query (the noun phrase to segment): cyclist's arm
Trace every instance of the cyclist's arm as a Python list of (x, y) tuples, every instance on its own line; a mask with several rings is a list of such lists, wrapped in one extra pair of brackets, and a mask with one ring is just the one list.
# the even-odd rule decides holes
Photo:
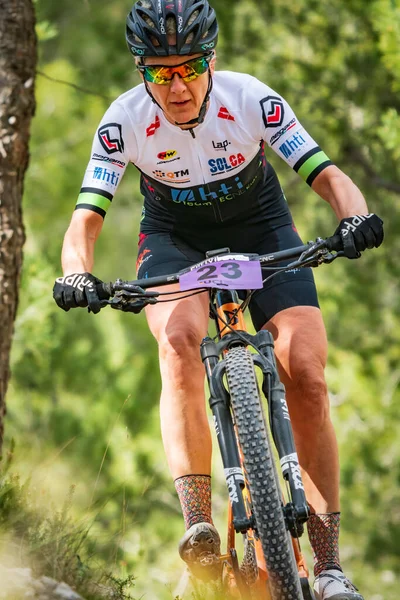
[(369, 211), (365, 200), (361, 192), (358, 188), (348, 176), (335, 166), (331, 165), (325, 169), (316, 177), (311, 186), (314, 191), (322, 198), (330, 204), (336, 215), (339, 220), (355, 215), (367, 215)]
[[(359, 214), (368, 214), (368, 209), (362, 194), (349, 177), (334, 165), (300, 123), (289, 104), (280, 95), (252, 77), (248, 88), (252, 90), (251, 102), (246, 105), (246, 113), (251, 115), (253, 124), (258, 122), (259, 127), (258, 134), (270, 147), (273, 151), (300, 175), (313, 190), (331, 205), (339, 220), (346, 217)], [(258, 97), (260, 102), (255, 101)]]
[[(360, 191), (347, 176), (336, 167), (300, 123), (288, 103), (273, 90), (252, 78), (248, 87), (253, 92), (245, 107), (251, 123), (258, 124), (258, 129), (252, 130), (256, 140), (258, 135), (295, 171), (300, 175), (313, 190), (331, 205), (339, 221), (339, 225), (336, 232), (342, 236), (344, 254), (349, 258), (358, 258), (365, 249), (380, 246), (384, 237), (382, 220), (376, 214), (369, 214), (365, 200)], [(362, 219), (357, 215), (363, 215)], [(259, 101), (257, 106), (257, 96)]]
[(136, 155), (136, 144), (128, 116), (120, 102), (115, 101), (106, 112), (94, 136), (90, 157), (76, 205), (69, 227), (65, 235), (62, 253), (62, 264), (64, 275), (86, 272), (92, 272), (94, 261), (94, 251), (95, 243), (101, 231), (104, 219), (123, 176), (127, 165)]
[(92, 272), (94, 261), (94, 251), (95, 243), (101, 231), (103, 223), (102, 216), (90, 210), (81, 209), (74, 212), (69, 226), (64, 238), (62, 253), (62, 266), (64, 276), (75, 273), (79, 273)]

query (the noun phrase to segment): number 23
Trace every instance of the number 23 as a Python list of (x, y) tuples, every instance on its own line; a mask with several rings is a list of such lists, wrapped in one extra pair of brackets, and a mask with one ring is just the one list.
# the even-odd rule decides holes
[[(242, 276), (242, 272), (240, 269), (238, 264), (234, 262), (227, 262), (221, 264), (221, 269), (227, 269), (227, 272), (220, 272), (220, 275), (226, 278), (231, 279), (238, 279)], [(197, 272), (198, 275), (205, 271), (204, 275), (200, 275), (200, 277), (198, 277), (198, 281), (202, 281), (206, 279), (212, 279), (218, 277), (218, 275), (214, 274), (217, 269), (217, 267), (209, 265), (211, 266), (205, 266), (198, 269)]]

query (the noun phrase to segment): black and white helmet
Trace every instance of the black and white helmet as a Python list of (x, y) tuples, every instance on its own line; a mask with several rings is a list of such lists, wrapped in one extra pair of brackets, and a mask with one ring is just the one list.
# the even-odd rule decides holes
[(131, 53), (136, 57), (182, 55), (211, 52), (216, 47), (218, 35), (218, 26), (215, 11), (209, 4), (207, 0), (138, 0), (134, 5), (127, 18), (126, 27), (126, 39)]

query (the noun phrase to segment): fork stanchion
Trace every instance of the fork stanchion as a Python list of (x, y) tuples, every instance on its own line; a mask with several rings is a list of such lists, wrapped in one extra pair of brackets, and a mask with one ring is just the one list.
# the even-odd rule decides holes
[(201, 344), (201, 355), (206, 371), (210, 392), (209, 404), (213, 415), (214, 425), (223, 463), (225, 477), (228, 489), (233, 516), (233, 525), (236, 532), (246, 532), (253, 524), (247, 515), (242, 491), (244, 487), (244, 478), (231, 414), (229, 406), (229, 395), (223, 384), (223, 378), (225, 370), (224, 360), (220, 361), (217, 346), (211, 338), (205, 338)]

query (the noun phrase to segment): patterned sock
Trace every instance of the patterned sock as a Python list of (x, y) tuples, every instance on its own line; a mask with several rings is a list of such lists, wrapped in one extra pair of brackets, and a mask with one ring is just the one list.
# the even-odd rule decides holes
[(213, 523), (211, 516), (211, 477), (207, 475), (188, 475), (176, 479), (174, 483), (177, 491), (181, 506), (186, 528), (187, 530), (193, 525), (200, 522), (204, 522)]
[(334, 569), (342, 570), (340, 565), (339, 552), (339, 538), (340, 516), (339, 512), (324, 514), (312, 514), (307, 523), (308, 534), (314, 557), (314, 576), (319, 575), (323, 570)]

